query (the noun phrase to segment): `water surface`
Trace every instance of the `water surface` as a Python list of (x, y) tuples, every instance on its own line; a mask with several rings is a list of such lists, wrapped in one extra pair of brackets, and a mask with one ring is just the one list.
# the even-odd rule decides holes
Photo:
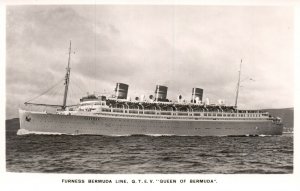
[(161, 173), (165, 174), (176, 173), (211, 174), (245, 173), (249, 174), (256, 173), (260, 174), (271, 173), (293, 173), (293, 136), (289, 135), (279, 136), (253, 137), (207, 137), (185, 136), (123, 136), (119, 137), (103, 136), (79, 135), (75, 136), (69, 135), (16, 135), (16, 131), (7, 131), (6, 138), (6, 167), (8, 172), (33, 172), (56, 173), (97, 173), (104, 174), (108, 173), (112, 174), (123, 173)]

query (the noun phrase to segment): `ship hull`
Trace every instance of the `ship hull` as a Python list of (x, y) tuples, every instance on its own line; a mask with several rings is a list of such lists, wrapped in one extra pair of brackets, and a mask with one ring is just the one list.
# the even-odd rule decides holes
[(274, 123), (270, 120), (191, 120), (169, 119), (164, 118), (160, 119), (139, 118), (100, 116), (66, 115), (35, 112), (21, 110), (19, 111), (20, 123), (20, 129), (29, 132), (54, 133), (69, 134), (76, 134), (113, 135), (163, 135), (194, 136), (221, 136), (266, 135), (281, 135), (283, 130), (283, 125)]

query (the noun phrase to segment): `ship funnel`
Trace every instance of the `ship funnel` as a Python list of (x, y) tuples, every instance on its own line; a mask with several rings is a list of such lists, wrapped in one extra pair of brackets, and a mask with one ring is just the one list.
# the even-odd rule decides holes
[(168, 87), (164, 86), (158, 85), (156, 86), (155, 95), (155, 100), (158, 101), (167, 101), (167, 93)]
[(202, 101), (203, 93), (203, 89), (199, 88), (193, 88), (192, 91), (192, 98), (191, 102), (194, 103), (198, 102), (197, 101), (197, 97), (199, 101)]
[(115, 95), (117, 99), (127, 99), (128, 89), (129, 85), (122, 83), (117, 83), (116, 86), (115, 91)]

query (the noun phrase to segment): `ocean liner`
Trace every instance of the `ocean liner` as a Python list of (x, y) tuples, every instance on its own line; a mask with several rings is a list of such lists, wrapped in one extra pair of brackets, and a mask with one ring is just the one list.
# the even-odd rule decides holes
[(133, 100), (128, 99), (128, 93), (129, 85), (117, 82), (114, 95), (110, 96), (98, 95), (89, 95), (81, 98), (77, 105), (67, 105), (68, 90), (70, 79), (70, 64), (71, 42), (70, 42), (68, 63), (64, 80), (64, 95), (62, 105), (55, 105), (39, 104), (25, 101), (25, 105), (42, 105), (58, 107), (55, 113), (51, 113), (44, 111), (36, 111), (19, 109), (20, 129), (18, 134), (27, 133), (53, 133), (78, 135), (83, 134), (110, 135), (114, 136), (137, 135), (166, 135), (189, 136), (244, 136), (273, 135), (281, 135), (283, 130), (283, 125), (280, 118), (271, 116), (269, 113), (259, 110), (242, 110), (238, 109), (237, 104), (241, 71), (239, 71), (239, 78), (238, 82), (235, 102), (235, 106), (227, 106), (221, 102), (218, 104), (209, 104), (208, 101), (203, 101), (203, 89), (199, 88), (192, 88), (192, 95), (190, 101), (183, 100), (179, 94), (177, 101), (171, 101), (167, 99), (168, 86), (157, 85), (154, 94), (145, 99), (145, 96), (137, 97)]

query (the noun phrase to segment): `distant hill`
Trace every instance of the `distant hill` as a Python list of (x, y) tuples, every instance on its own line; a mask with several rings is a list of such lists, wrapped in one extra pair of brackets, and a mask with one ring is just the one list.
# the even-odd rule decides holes
[(265, 109), (265, 111), (269, 112), (272, 116), (279, 117), (282, 119), (284, 126), (285, 127), (289, 128), (293, 128), (294, 126), (294, 108), (283, 108), (281, 109)]
[[(282, 119), (284, 126), (285, 127), (289, 128), (293, 128), (294, 124), (294, 108), (285, 108), (281, 109), (265, 109), (263, 110), (268, 112), (273, 116), (279, 117)], [(20, 126), (19, 123), (19, 118), (15, 118), (7, 120), (6, 121), (6, 132), (15, 133), (16, 133)]]
[(7, 120), (6, 121), (6, 132), (9, 133), (16, 133), (20, 127), (19, 120), (19, 118), (15, 118)]

